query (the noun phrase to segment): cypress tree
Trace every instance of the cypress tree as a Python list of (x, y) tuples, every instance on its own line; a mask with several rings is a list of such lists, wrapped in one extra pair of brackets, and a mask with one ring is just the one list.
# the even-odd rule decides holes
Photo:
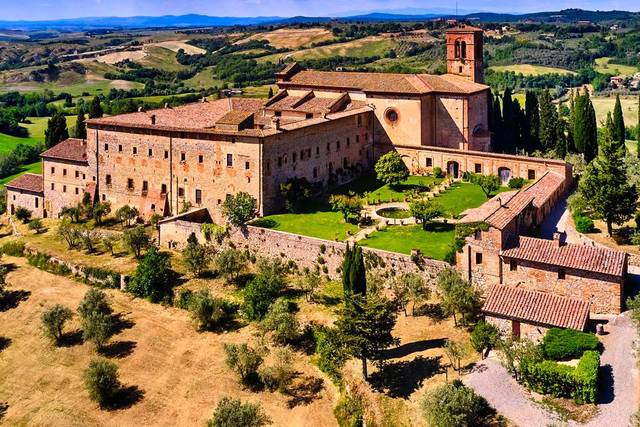
[(540, 116), (537, 95), (532, 91), (526, 91), (525, 98), (525, 136), (524, 134), (526, 150), (529, 154), (540, 148), (539, 139)]
[(271, 87), (269, 87), (268, 95), (268, 99), (272, 98), (273, 96), (273, 88)]
[(503, 140), (502, 151), (511, 153), (514, 152), (518, 144), (517, 127), (517, 112), (511, 94), (511, 90), (507, 87), (504, 92), (502, 99), (502, 109), (503, 131)]
[(350, 275), (352, 260), (352, 250), (349, 244), (347, 243), (342, 264), (341, 268), (342, 272), (343, 292), (345, 296), (352, 294), (352, 291), (350, 279)]
[(640, 157), (640, 96), (639, 94), (638, 101), (638, 121), (636, 129), (637, 149), (637, 156)]
[(366, 295), (366, 272), (361, 247), (355, 245), (351, 247), (347, 245), (342, 265), (342, 275), (343, 289), (345, 297), (353, 295)]
[(52, 117), (48, 120), (47, 124), (47, 128), (45, 131), (45, 145), (48, 149), (52, 147), (64, 140), (68, 139), (69, 135), (67, 127), (66, 119), (62, 112), (59, 111), (54, 113)]
[(92, 100), (89, 106), (88, 114), (90, 119), (97, 118), (99, 118), (103, 116), (103, 111), (99, 97), (95, 96)]
[(83, 110), (79, 107), (78, 111), (75, 130), (74, 137), (77, 138), (82, 139), (86, 139), (87, 135), (85, 120), (85, 116)]
[(499, 96), (495, 96), (494, 103), (493, 111), (494, 115), (493, 124), (494, 126), (493, 151), (498, 152), (502, 152), (504, 147), (503, 124)]
[(626, 137), (626, 132), (620, 99), (619, 94), (617, 94), (613, 112), (613, 132), (612, 137), (617, 141), (622, 144), (624, 144)]
[(575, 100), (573, 118), (573, 142), (578, 153), (582, 153), (586, 162), (590, 162), (597, 154), (597, 129), (595, 112), (587, 90), (583, 95), (578, 94)]
[(540, 111), (539, 138), (541, 149), (545, 152), (556, 148), (558, 131), (558, 116), (556, 107), (552, 102), (551, 96), (548, 90), (544, 90), (539, 99)]
[(598, 147), (597, 126), (595, 110), (587, 92), (586, 97), (587, 118), (586, 122), (587, 126), (587, 143), (585, 147), (584, 157), (587, 163), (593, 160), (597, 156), (598, 152)]

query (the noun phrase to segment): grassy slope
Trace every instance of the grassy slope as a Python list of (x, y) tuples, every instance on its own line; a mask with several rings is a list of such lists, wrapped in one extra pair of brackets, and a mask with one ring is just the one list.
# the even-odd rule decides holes
[[(635, 126), (638, 122), (638, 96), (625, 96), (621, 98), (621, 103), (626, 127), (627, 126)], [(615, 101), (615, 97), (592, 96), (591, 98), (596, 114), (597, 122), (600, 127), (606, 119), (607, 112), (613, 112)]]
[(31, 164), (24, 165), (19, 168), (19, 172), (13, 175), (8, 176), (4, 178), (0, 179), (0, 188), (6, 184), (21, 175), (25, 173), (29, 173), (40, 174), (42, 171), (42, 163), (43, 162), (39, 161)]
[(612, 58), (604, 57), (602, 58), (597, 58), (595, 61), (596, 66), (595, 67), (596, 71), (604, 74), (623, 75), (632, 75), (640, 70), (636, 67), (627, 65), (616, 64), (608, 62)]
[(543, 66), (538, 65), (522, 64), (513, 64), (515, 65), (493, 66), (489, 67), (491, 70), (499, 72), (512, 71), (516, 73), (520, 73), (524, 75), (532, 75), (555, 74), (575, 74), (575, 72), (566, 69)]
[(294, 52), (290, 52), (266, 56), (258, 59), (261, 62), (277, 62), (278, 59), (286, 55), (298, 60), (311, 59), (321, 59), (334, 56), (347, 56), (364, 57), (377, 55), (382, 57), (397, 43), (388, 38), (377, 36), (373, 36), (342, 43), (338, 43), (326, 46), (299, 50)]

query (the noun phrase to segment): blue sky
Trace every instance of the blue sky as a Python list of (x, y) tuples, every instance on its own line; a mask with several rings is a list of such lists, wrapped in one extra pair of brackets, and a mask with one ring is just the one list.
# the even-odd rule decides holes
[[(455, 10), (455, 0), (431, 0), (421, 1), (399, 0), (360, 0), (356, 1), (334, 0), (20, 0), (0, 0), (0, 20), (14, 20), (18, 19), (35, 20), (96, 16), (121, 16), (178, 14), (195, 13), (219, 16), (293, 16), (297, 15), (318, 16), (338, 16), (371, 11), (383, 11), (391, 9), (396, 12), (405, 9), (414, 12), (426, 9)], [(522, 12), (557, 10), (571, 7), (595, 10), (640, 10), (640, 0), (458, 0), (459, 9), (467, 11)]]

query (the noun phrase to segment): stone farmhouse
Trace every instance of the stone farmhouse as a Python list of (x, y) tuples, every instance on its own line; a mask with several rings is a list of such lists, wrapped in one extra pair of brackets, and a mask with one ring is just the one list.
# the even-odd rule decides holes
[[(370, 169), (380, 155), (396, 149), (414, 175), (428, 173), (438, 166), (455, 180), (467, 172), (498, 175), (505, 185), (513, 176), (535, 181), (523, 191), (504, 193), (466, 215), (464, 221), (489, 223), (489, 229), (470, 237), (457, 263), (462, 273), (488, 293), (487, 313), (512, 321), (514, 334), (520, 322), (555, 325), (518, 314), (519, 310), (489, 310), (495, 300), (513, 287), (554, 297), (554, 307), (564, 307), (557, 298), (575, 297), (588, 304), (592, 313), (618, 313), (621, 308), (627, 255), (602, 249), (585, 248), (521, 236), (540, 223), (571, 184), (571, 166), (562, 161), (492, 153), (488, 125), (489, 87), (483, 84), (483, 31), (478, 28), (460, 25), (446, 31), (447, 75), (313, 71), (292, 63), (275, 75), (279, 91), (270, 99), (229, 98), (88, 120), (87, 141), (68, 139), (42, 154), (43, 175), (26, 174), (7, 185), (7, 205), (12, 213), (19, 205), (31, 210), (34, 216), (59, 217), (62, 208), (79, 202), (87, 192), (95, 201), (109, 201), (114, 210), (124, 205), (136, 206), (145, 219), (159, 213), (167, 224), (186, 207), (207, 211), (205, 216), (220, 222), (220, 206), (227, 196), (243, 191), (256, 197), (259, 216), (274, 213), (283, 208), (278, 186), (292, 178), (305, 178), (322, 190), (348, 181)], [(527, 294), (520, 292), (517, 297), (527, 306)], [(579, 322), (568, 326), (580, 328)]]

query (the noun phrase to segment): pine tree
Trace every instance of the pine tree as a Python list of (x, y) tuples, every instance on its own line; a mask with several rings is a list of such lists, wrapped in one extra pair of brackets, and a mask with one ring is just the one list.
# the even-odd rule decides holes
[(619, 94), (617, 94), (613, 112), (613, 123), (614, 127), (613, 129), (614, 133), (612, 135), (614, 139), (622, 144), (624, 144), (626, 137), (626, 132), (622, 110)]
[(88, 114), (90, 119), (97, 118), (99, 118), (103, 116), (103, 111), (99, 97), (95, 96), (91, 102), (89, 106)]
[(545, 152), (556, 148), (558, 131), (558, 116), (556, 107), (552, 102), (551, 96), (548, 90), (544, 90), (539, 98), (540, 112), (539, 137), (541, 149)]
[(45, 131), (45, 144), (48, 149), (63, 141), (69, 138), (69, 135), (67, 127), (66, 119), (62, 112), (55, 112), (52, 116), (48, 121), (47, 125), (47, 129)]
[(80, 107), (78, 111), (76, 124), (74, 136), (76, 138), (82, 139), (86, 139), (87, 135), (87, 133), (85, 121), (85, 116), (83, 111)]
[(525, 133), (524, 137), (526, 150), (529, 154), (540, 148), (539, 139), (540, 114), (539, 109), (538, 100), (536, 94), (531, 91), (527, 91), (525, 95)]
[(635, 186), (628, 183), (624, 161), (625, 150), (624, 145), (614, 139), (612, 134), (615, 127), (614, 121), (609, 114), (606, 124), (598, 155), (587, 167), (579, 186), (580, 193), (586, 202), (589, 209), (594, 215), (607, 223), (607, 232), (611, 237), (613, 224), (622, 224), (633, 216), (636, 210), (637, 202), (637, 192)]

